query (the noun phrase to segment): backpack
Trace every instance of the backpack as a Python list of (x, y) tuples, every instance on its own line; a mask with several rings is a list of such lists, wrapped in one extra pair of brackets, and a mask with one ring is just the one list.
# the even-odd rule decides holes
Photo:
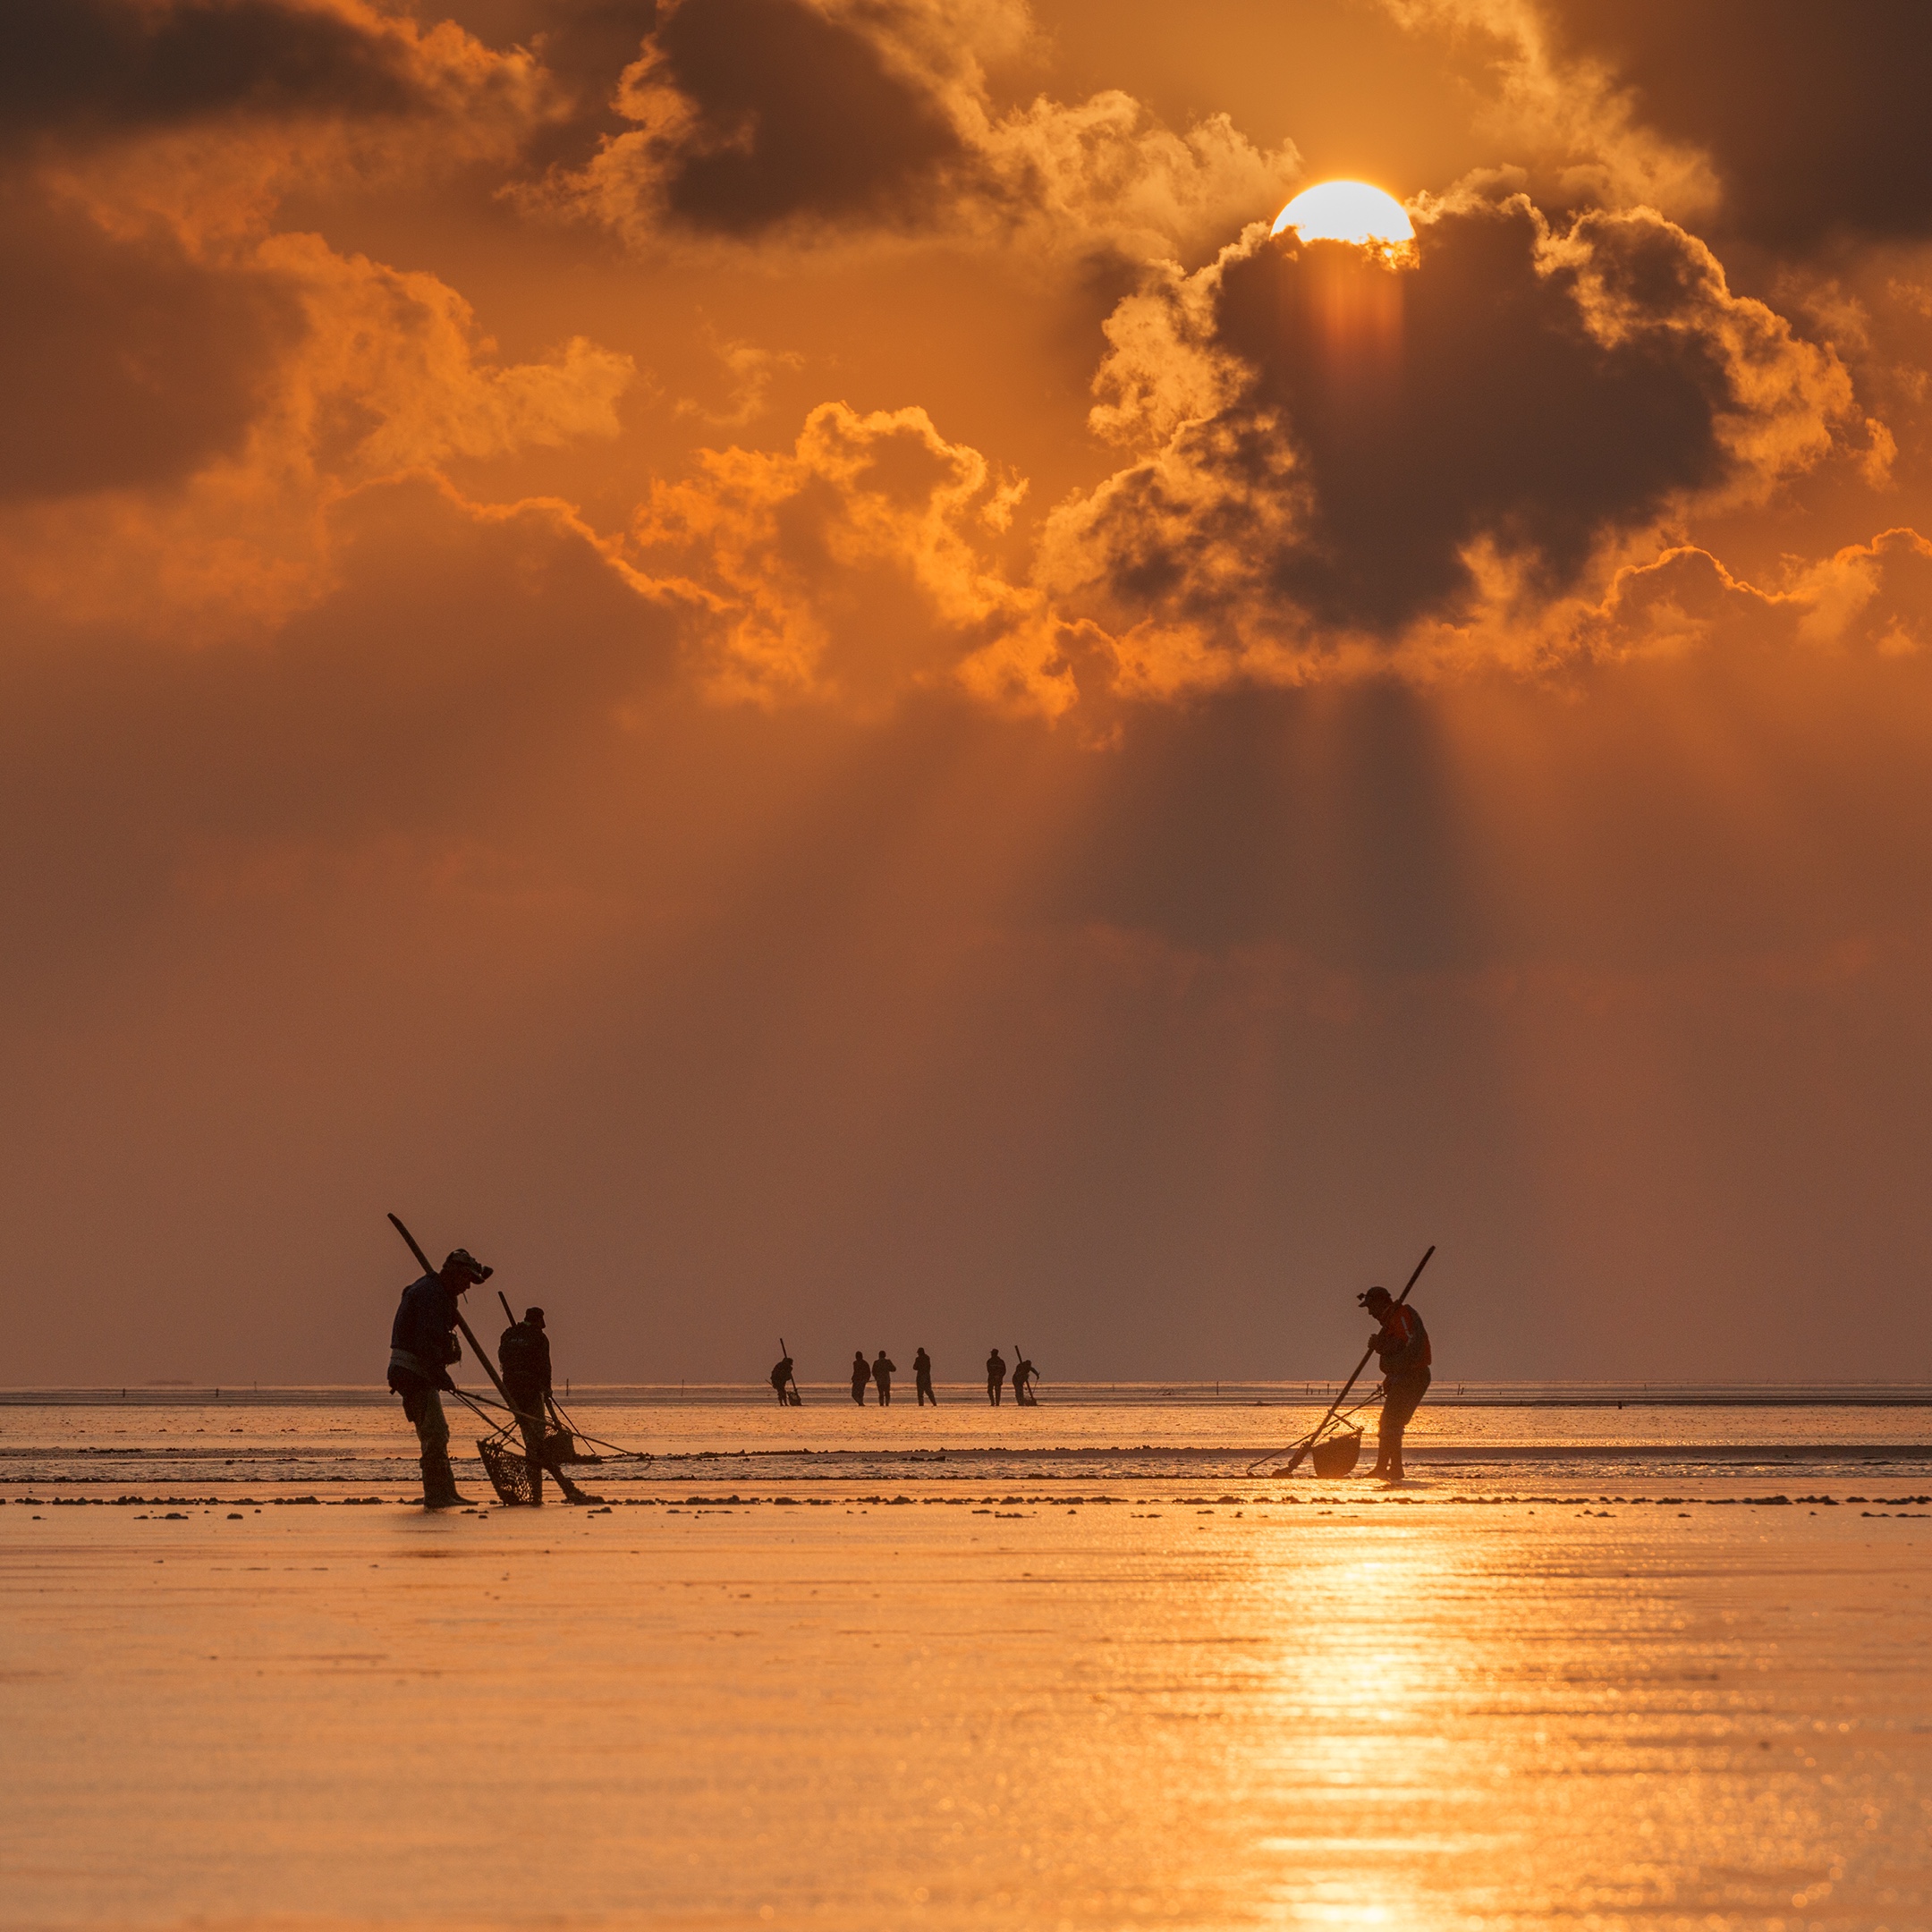
[(499, 1342), (499, 1360), (504, 1381), (541, 1386), (545, 1378), (547, 1350), (543, 1335), (520, 1321), (505, 1330)]

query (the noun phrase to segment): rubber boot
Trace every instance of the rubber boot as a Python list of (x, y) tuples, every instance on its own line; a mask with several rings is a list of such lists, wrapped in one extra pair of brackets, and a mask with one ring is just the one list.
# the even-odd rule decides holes
[(470, 1500), (462, 1496), (456, 1488), (453, 1470), (445, 1452), (425, 1453), (420, 1459), (424, 1489), (424, 1505), (427, 1510), (471, 1506)]

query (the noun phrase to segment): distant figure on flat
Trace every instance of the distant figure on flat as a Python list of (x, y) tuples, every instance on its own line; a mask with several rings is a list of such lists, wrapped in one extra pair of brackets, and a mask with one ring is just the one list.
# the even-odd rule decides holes
[(438, 1272), (422, 1275), (403, 1289), (393, 1325), (387, 1384), (402, 1398), (405, 1414), (419, 1434), (425, 1508), (437, 1509), (466, 1505), (469, 1501), (457, 1492), (448, 1454), (449, 1428), (440, 1402), (440, 1391), (453, 1389), (447, 1366), (461, 1359), (461, 1345), (456, 1337), (457, 1296), (487, 1279), (492, 1272), (463, 1249), (451, 1250)]
[(851, 1390), (852, 1401), (863, 1406), (867, 1388), (871, 1379), (871, 1369), (861, 1350), (855, 1351), (851, 1370)]
[(769, 1381), (776, 1394), (778, 1403), (782, 1406), (801, 1405), (790, 1385), (793, 1378), (793, 1359), (786, 1353), (770, 1371)]
[[(547, 1464), (546, 1403), (552, 1387), (551, 1355), (543, 1309), (529, 1307), (520, 1321), (513, 1322), (503, 1333), (497, 1348), (504, 1392), (515, 1411), (530, 1471), (532, 1505), (543, 1504), (543, 1470)], [(561, 1485), (562, 1470), (554, 1470)]]
[(1381, 1325), (1369, 1343), (1378, 1356), (1384, 1380), (1384, 1396), (1379, 1430), (1377, 1461), (1370, 1474), (1389, 1482), (1402, 1480), (1402, 1435), (1431, 1382), (1432, 1349), (1422, 1318), (1411, 1304), (1397, 1305), (1386, 1288), (1375, 1286), (1357, 1299)]
[(1037, 1406), (1037, 1396), (1032, 1388), (1032, 1383), (1037, 1374), (1034, 1365), (1020, 1351), (1016, 1344), (1016, 1361), (1011, 1372), (1011, 1381), (1017, 1405)]
[(988, 1402), (997, 1407), (1003, 1402), (1003, 1392), (1006, 1376), (1006, 1363), (996, 1347), (989, 1354), (986, 1364)]
[(878, 1352), (871, 1368), (872, 1378), (877, 1388), (879, 1403), (883, 1406), (889, 1405), (891, 1401), (891, 1379), (897, 1366), (888, 1357), (883, 1347)]
[(913, 1365), (916, 1379), (916, 1392), (919, 1406), (923, 1407), (929, 1401), (936, 1407), (936, 1396), (933, 1387), (931, 1361), (927, 1351), (921, 1345), (916, 1352)]

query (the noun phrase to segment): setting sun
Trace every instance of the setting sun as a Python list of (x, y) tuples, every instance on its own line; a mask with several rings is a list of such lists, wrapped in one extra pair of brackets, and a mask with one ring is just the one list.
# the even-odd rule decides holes
[(1278, 216), (1272, 231), (1276, 235), (1292, 227), (1302, 241), (1333, 240), (1395, 250), (1413, 242), (1415, 230), (1401, 203), (1383, 190), (1358, 181), (1333, 180), (1312, 186), (1293, 198)]

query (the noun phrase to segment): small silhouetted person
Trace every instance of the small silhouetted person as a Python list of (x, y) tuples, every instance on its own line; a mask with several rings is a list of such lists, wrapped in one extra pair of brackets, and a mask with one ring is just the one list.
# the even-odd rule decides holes
[(788, 1386), (793, 1377), (793, 1359), (786, 1353), (770, 1371), (769, 1380), (775, 1392), (780, 1406), (792, 1406)]
[(872, 1377), (877, 1388), (880, 1405), (889, 1405), (891, 1401), (891, 1378), (897, 1366), (888, 1357), (885, 1350), (881, 1349), (872, 1365)]
[(1037, 1372), (1033, 1364), (1022, 1355), (1019, 1356), (1011, 1372), (1011, 1380), (1016, 1403), (1023, 1405), (1037, 1405), (1037, 1398), (1031, 1385)]
[(867, 1387), (871, 1381), (872, 1371), (861, 1350), (857, 1350), (854, 1355), (851, 1370), (851, 1390), (852, 1401), (863, 1406)]
[(551, 1356), (543, 1309), (529, 1308), (521, 1320), (505, 1328), (499, 1341), (498, 1355), (504, 1394), (516, 1412), (530, 1473), (532, 1505), (543, 1503), (543, 1474), (547, 1457), (545, 1405), (552, 1386)]
[(1403, 1433), (1431, 1382), (1432, 1346), (1419, 1315), (1411, 1303), (1397, 1304), (1385, 1288), (1377, 1285), (1357, 1299), (1380, 1324), (1369, 1344), (1378, 1355), (1384, 1379), (1384, 1396), (1379, 1430), (1377, 1461), (1370, 1474), (1392, 1483), (1402, 1480), (1403, 1473), (1402, 1447)]
[(921, 1346), (916, 1352), (913, 1365), (916, 1379), (916, 1393), (919, 1406), (924, 1407), (929, 1400), (936, 1407), (936, 1396), (933, 1387), (931, 1362), (927, 1351)]
[(988, 1402), (997, 1407), (1003, 1402), (1003, 1392), (1006, 1376), (1006, 1363), (996, 1347), (989, 1354), (986, 1364)]

